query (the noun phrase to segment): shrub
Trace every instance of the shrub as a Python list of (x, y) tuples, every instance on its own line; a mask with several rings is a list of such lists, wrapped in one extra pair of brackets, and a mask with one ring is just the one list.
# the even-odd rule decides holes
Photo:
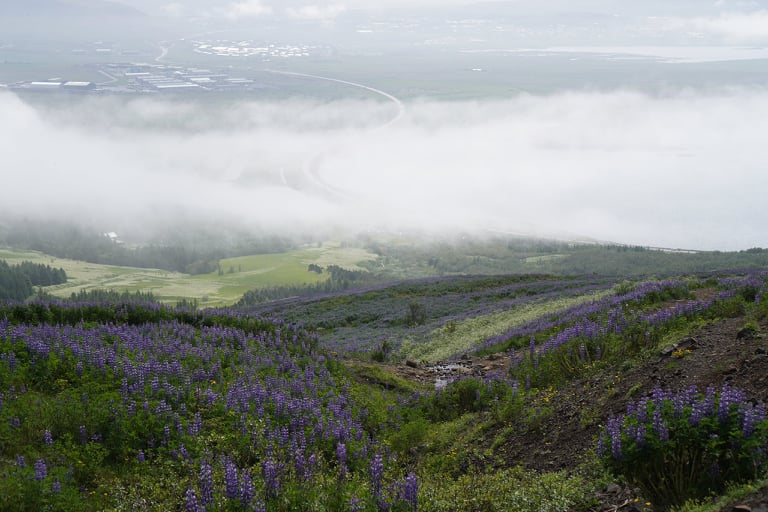
[[(493, 407), (498, 409), (505, 401), (515, 399), (517, 394), (517, 384), (512, 381), (491, 378), (484, 380), (477, 377), (464, 377), (451, 382), (442, 390), (437, 393), (424, 397), (421, 403), (422, 410), (426, 417), (433, 421), (448, 421), (458, 418), (464, 414), (489, 410)], [(518, 404), (516, 399), (514, 406)]]
[(701, 498), (724, 491), (727, 484), (744, 482), (756, 478), (765, 468), (768, 443), (768, 426), (763, 405), (755, 406), (747, 401), (744, 393), (725, 385), (719, 392), (711, 387), (703, 394), (692, 388), (674, 394), (660, 389), (653, 390), (652, 396), (628, 405), (626, 415), (611, 419), (599, 436), (598, 452), (603, 462), (612, 470), (640, 489), (644, 496), (652, 502), (657, 510), (667, 510), (671, 507), (683, 505), (689, 499)]
[(429, 479), (423, 483), (420, 495), (419, 510), (430, 512), (492, 512), (504, 510), (519, 512), (564, 512), (572, 510), (584, 510), (589, 501), (590, 490), (585, 481), (576, 476), (569, 476), (564, 473), (541, 473), (527, 472), (520, 468), (514, 468), (487, 473), (479, 473), (471, 472), (461, 476), (455, 481), (442, 477)]
[(427, 322), (427, 312), (426, 308), (423, 304), (416, 302), (411, 302), (408, 306), (408, 310), (406, 314), (405, 321), (406, 325), (410, 326), (423, 325)]

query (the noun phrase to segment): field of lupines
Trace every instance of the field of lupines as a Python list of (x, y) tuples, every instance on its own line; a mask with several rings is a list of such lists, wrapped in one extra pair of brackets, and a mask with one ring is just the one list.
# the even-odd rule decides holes
[[(476, 417), (525, 429), (540, 411), (528, 404), (540, 388), (556, 386), (568, 378), (656, 346), (665, 333), (708, 318), (727, 316), (761, 300), (765, 287), (766, 274), (755, 273), (736, 277), (664, 281), (618, 286), (610, 296), (552, 313), (487, 340), (479, 352), (506, 352), (513, 361), (510, 374), (457, 380), (439, 392), (424, 390), (411, 396), (397, 395), (399, 383), (382, 388), (358, 382), (341, 359), (329, 356), (318, 337), (295, 322), (254, 317), (252, 311), (175, 309), (150, 303), (97, 304), (31, 303), (0, 306), (0, 510), (111, 510), (266, 511), (503, 510), (512, 503), (522, 512), (588, 509), (590, 485), (579, 476), (555, 473), (538, 477), (522, 471), (489, 472), (471, 465), (456, 447)], [(427, 308), (427, 321), (439, 322), (465, 311), (472, 315), (514, 306), (519, 298), (607, 288), (609, 282), (542, 279), (538, 277), (497, 286), (473, 281), (430, 282), (433, 300)], [(422, 282), (388, 291), (385, 310), (415, 297), (423, 299)], [(329, 298), (355, 307), (349, 293)], [(691, 292), (700, 287), (712, 292), (698, 301)]]
[[(246, 320), (236, 316), (175, 311), (161, 306), (38, 305), (9, 306), (0, 311), (0, 454), (4, 474), (0, 482), (0, 510), (95, 510), (107, 508), (141, 509), (141, 503), (152, 502), (155, 510), (414, 510), (418, 481), (405, 470), (394, 471), (385, 448), (377, 443), (366, 426), (365, 411), (355, 404), (339, 370), (339, 363), (316, 352), (316, 340), (297, 327), (286, 323)], [(34, 320), (59, 315), (75, 322), (54, 324)], [(144, 315), (154, 321), (139, 322)]]
[(645, 495), (661, 508), (682, 505), (691, 498), (704, 498), (714, 492), (722, 492), (727, 485), (759, 478), (768, 460), (768, 423), (764, 404), (754, 405), (744, 393), (725, 384), (718, 390), (711, 386), (703, 393), (693, 387), (675, 393), (659, 388), (653, 389), (651, 397), (628, 403), (626, 415), (610, 419), (598, 439), (598, 454), (608, 466), (624, 476), (633, 484), (642, 488)]
[[(388, 285), (378, 285), (373, 287), (319, 297), (290, 299), (248, 307), (246, 311), (260, 315), (274, 316), (296, 322), (318, 333), (321, 342), (327, 349), (346, 354), (365, 354), (378, 350), (384, 342), (394, 352), (400, 350), (404, 341), (415, 347), (428, 342), (437, 335), (445, 337), (445, 330), (452, 331), (462, 326), (465, 322), (490, 317), (495, 314), (511, 313), (508, 318), (499, 323), (502, 327), (515, 323), (514, 313), (524, 307), (548, 304), (562, 299), (585, 297), (611, 289), (616, 280), (598, 276), (568, 277), (532, 274), (504, 276), (456, 276), (448, 278), (427, 278)], [(408, 314), (415, 305), (423, 312), (422, 318), (414, 318)], [(468, 347), (458, 347), (447, 355), (454, 355)]]
[[(562, 382), (593, 365), (616, 362), (657, 346), (666, 333), (704, 319), (737, 316), (744, 313), (744, 303), (759, 303), (766, 286), (766, 273), (755, 271), (741, 277), (656, 281), (640, 284), (623, 293), (620, 286), (616, 294), (544, 316), (486, 340), (478, 349), (479, 353), (507, 351), (511, 360), (510, 376), (525, 382), (527, 386), (545, 387)], [(707, 298), (696, 299), (691, 290), (707, 287), (712, 291)]]

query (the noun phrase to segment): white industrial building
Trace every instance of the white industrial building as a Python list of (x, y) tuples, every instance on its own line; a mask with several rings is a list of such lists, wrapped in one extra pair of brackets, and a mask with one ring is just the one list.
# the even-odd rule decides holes
[(29, 88), (35, 90), (56, 90), (62, 87), (62, 82), (57, 82), (49, 81), (51, 82), (45, 81), (47, 82), (32, 82), (29, 84)]

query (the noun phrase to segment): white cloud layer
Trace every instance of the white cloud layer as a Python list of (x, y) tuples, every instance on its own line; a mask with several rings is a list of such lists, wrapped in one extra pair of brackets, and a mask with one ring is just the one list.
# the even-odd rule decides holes
[(768, 10), (759, 10), (746, 13), (726, 13), (717, 17), (701, 18), (695, 18), (689, 21), (689, 25), (696, 30), (715, 35), (721, 38), (729, 44), (768, 44)]
[(224, 14), (227, 18), (234, 19), (257, 17), (267, 15), (273, 13), (273, 9), (261, 0), (240, 0), (240, 1), (230, 4), (224, 9)]
[(292, 18), (304, 20), (325, 21), (329, 21), (334, 19), (346, 10), (346, 5), (339, 3), (333, 3), (328, 5), (306, 5), (299, 7), (286, 9), (286, 14)]
[(154, 212), (181, 211), (233, 219), (278, 229), (338, 226), (357, 231), (373, 227), (521, 231), (550, 235), (569, 233), (625, 243), (705, 249), (735, 249), (768, 245), (767, 173), (768, 91), (735, 90), (714, 95), (682, 94), (659, 98), (631, 92), (567, 93), (544, 97), (523, 96), (513, 100), (451, 103), (425, 102), (406, 105), (406, 115), (394, 124), (383, 127), (394, 110), (390, 104), (369, 102), (319, 104), (310, 102), (244, 103), (210, 112), (192, 103), (168, 103), (152, 99), (91, 98), (69, 107), (38, 111), (9, 93), (0, 94), (0, 110), (4, 113), (0, 131), (0, 205), (17, 212), (60, 216), (64, 213), (99, 219), (132, 219), (149, 223)]

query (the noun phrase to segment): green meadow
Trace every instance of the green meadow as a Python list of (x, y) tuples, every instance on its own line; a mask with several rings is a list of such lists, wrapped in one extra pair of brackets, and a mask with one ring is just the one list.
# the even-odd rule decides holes
[(326, 243), (321, 246), (306, 247), (283, 253), (253, 255), (220, 260), (221, 271), (196, 276), (163, 270), (103, 265), (53, 257), (39, 252), (8, 249), (0, 249), (0, 258), (12, 263), (30, 261), (64, 269), (68, 276), (68, 283), (47, 288), (48, 292), (57, 297), (68, 297), (74, 292), (95, 289), (109, 289), (117, 291), (140, 291), (153, 293), (159, 301), (172, 302), (183, 299), (196, 299), (204, 306), (224, 306), (234, 304), (246, 291), (258, 288), (316, 283), (328, 279), (327, 274), (318, 274), (307, 270), (308, 265), (313, 263), (322, 267), (335, 265), (352, 270), (361, 270), (359, 264), (377, 258), (374, 254), (355, 248), (346, 248), (337, 243)]

